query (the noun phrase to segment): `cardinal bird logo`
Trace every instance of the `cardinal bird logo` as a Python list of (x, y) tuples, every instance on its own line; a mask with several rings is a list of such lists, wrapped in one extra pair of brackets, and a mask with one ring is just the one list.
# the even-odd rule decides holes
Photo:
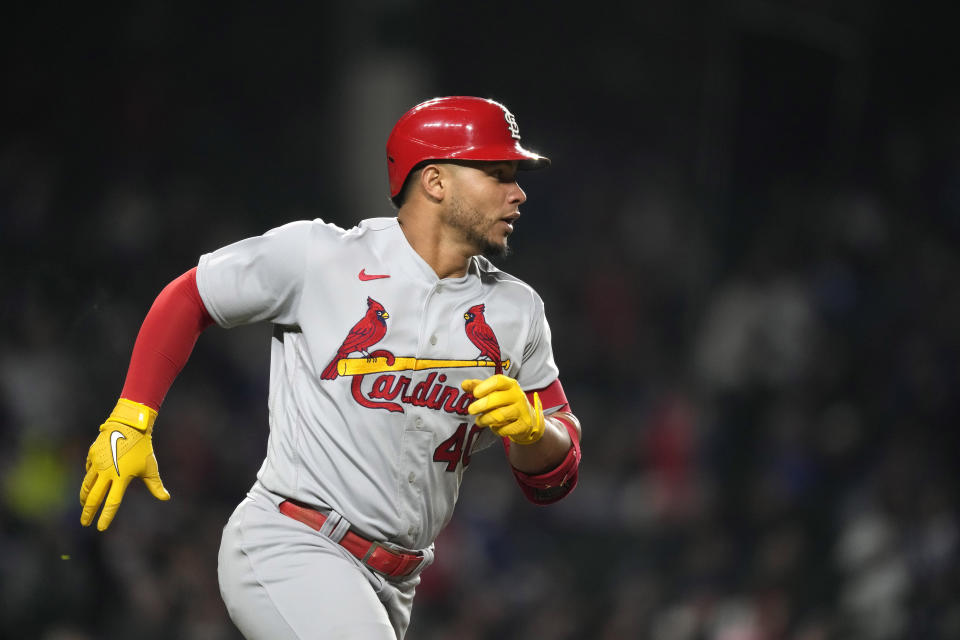
[(502, 374), (501, 352), (497, 338), (492, 329), (487, 323), (484, 316), (485, 304), (471, 306), (464, 314), (466, 334), (471, 341), (480, 351), (480, 357), (485, 357), (494, 363), (496, 374)]
[(381, 340), (385, 335), (387, 328), (385, 320), (390, 316), (382, 305), (368, 296), (366, 313), (352, 328), (334, 357), (321, 374), (321, 378), (328, 380), (335, 379), (338, 375), (337, 367), (339, 360), (354, 352), (358, 351), (370, 358), (369, 348)]

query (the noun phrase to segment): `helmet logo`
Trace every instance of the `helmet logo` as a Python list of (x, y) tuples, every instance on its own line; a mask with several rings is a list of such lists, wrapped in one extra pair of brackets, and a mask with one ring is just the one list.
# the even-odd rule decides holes
[(505, 119), (508, 124), (508, 128), (510, 132), (512, 138), (520, 141), (521, 137), (519, 134), (519, 127), (514, 116), (508, 111), (504, 108), (504, 115)]

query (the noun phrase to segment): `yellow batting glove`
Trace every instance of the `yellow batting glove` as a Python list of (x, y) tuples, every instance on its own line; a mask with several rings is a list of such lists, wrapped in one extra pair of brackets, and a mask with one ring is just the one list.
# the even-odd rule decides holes
[(106, 498), (103, 510), (97, 522), (98, 530), (103, 531), (109, 526), (119, 506), (128, 485), (134, 477), (142, 477), (150, 492), (159, 500), (168, 500), (171, 496), (162, 483), (152, 445), (152, 428), (158, 412), (143, 404), (121, 398), (110, 416), (100, 427), (100, 434), (89, 449), (86, 464), (86, 473), (79, 496), (82, 506), (81, 523), (84, 527), (90, 525), (97, 511)]
[(477, 399), (467, 407), (470, 414), (477, 415), (476, 424), (491, 428), (498, 436), (505, 437), (518, 444), (527, 445), (536, 442), (543, 436), (545, 429), (545, 421), (541, 404), (538, 394), (534, 393), (534, 404), (531, 405), (516, 379), (497, 373), (485, 380), (469, 379), (462, 382), (461, 387)]

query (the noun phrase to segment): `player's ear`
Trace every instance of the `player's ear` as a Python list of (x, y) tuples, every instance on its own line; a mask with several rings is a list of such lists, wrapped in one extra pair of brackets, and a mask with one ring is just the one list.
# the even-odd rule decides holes
[(428, 164), (421, 169), (419, 179), (420, 185), (428, 197), (433, 200), (438, 202), (443, 200), (447, 186), (449, 176), (439, 164)]

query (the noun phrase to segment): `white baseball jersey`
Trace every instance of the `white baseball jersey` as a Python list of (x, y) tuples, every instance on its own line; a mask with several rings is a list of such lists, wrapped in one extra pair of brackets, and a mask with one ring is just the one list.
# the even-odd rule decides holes
[(504, 373), (517, 379), (524, 390), (542, 389), (558, 378), (542, 301), (532, 288), (479, 257), (472, 258), (465, 277), (441, 279), (407, 242), (396, 218), (373, 218), (347, 231), (319, 220), (294, 222), (201, 256), (196, 281), (207, 311), (223, 328), (267, 320), (277, 326), (272, 341), (269, 399), (270, 434), (266, 458), (258, 474), (259, 483), (274, 493), (315, 506), (332, 508), (348, 519), (361, 535), (415, 549), (428, 547), (450, 519), (469, 456), (498, 440), (489, 429), (477, 427), (466, 409), (472, 398), (459, 387), (463, 379), (488, 377), (497, 370), (496, 354)]

